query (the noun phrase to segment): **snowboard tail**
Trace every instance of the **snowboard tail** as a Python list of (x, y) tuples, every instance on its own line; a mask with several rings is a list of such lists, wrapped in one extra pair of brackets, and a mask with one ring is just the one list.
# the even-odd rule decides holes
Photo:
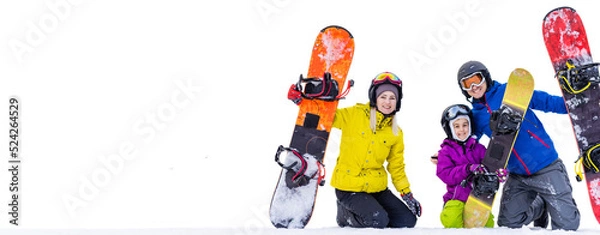
[(282, 168), (270, 205), (270, 219), (275, 228), (304, 228), (308, 223), (312, 215), (319, 185), (324, 185), (325, 169), (323, 162), (330, 132), (339, 100), (346, 95), (352, 82), (348, 83), (345, 93), (341, 91), (344, 84), (352, 61), (354, 49), (354, 38), (345, 28), (333, 25), (324, 28), (319, 33), (314, 43), (308, 71), (306, 78), (301, 75), (296, 87), (302, 92), (303, 99), (300, 103), (292, 137), (289, 147), (280, 146), (275, 156), (275, 160)]
[(597, 167), (600, 163), (600, 124), (597, 119), (600, 115), (600, 77), (598, 71), (598, 63), (594, 63), (589, 46), (587, 36), (583, 22), (576, 10), (567, 6), (552, 9), (544, 18), (542, 27), (544, 41), (559, 85), (568, 111), (579, 152), (575, 166), (577, 173), (576, 179), (580, 181), (585, 180), (591, 204), (596, 219), (600, 224), (600, 174)]
[(491, 212), (496, 193), (499, 187), (498, 178), (494, 172), (498, 169), (505, 168), (507, 164), (520, 128), (520, 124), (527, 111), (534, 89), (534, 80), (530, 73), (524, 69), (517, 68), (510, 74), (500, 109), (498, 111), (498, 127), (492, 134), (482, 164), (491, 172), (474, 177), (472, 185), (473, 189), (470, 194), (465, 204), (463, 215), (464, 228), (469, 228), (484, 227), (487, 222)]

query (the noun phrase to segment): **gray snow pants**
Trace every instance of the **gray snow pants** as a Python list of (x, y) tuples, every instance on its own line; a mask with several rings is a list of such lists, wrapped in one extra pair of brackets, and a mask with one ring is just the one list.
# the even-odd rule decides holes
[[(559, 159), (548, 166), (532, 175), (528, 176), (510, 174), (509, 179), (505, 182), (497, 222), (499, 226), (503, 226), (511, 228), (519, 228), (530, 223), (544, 213), (544, 205), (551, 218), (552, 229), (573, 230), (577, 230), (580, 224), (580, 214), (572, 195), (572, 190), (563, 161)], [(546, 203), (541, 203), (540, 198)]]

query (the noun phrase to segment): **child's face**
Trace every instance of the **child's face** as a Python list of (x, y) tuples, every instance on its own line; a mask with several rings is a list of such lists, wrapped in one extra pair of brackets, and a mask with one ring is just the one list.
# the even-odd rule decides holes
[(458, 118), (452, 123), (455, 134), (458, 139), (459, 140), (463, 141), (466, 140), (470, 133), (469, 132), (469, 124), (466, 118)]

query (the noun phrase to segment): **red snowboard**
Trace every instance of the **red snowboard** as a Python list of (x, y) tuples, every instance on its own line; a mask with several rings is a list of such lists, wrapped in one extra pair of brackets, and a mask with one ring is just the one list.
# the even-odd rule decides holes
[(584, 25), (580, 17), (574, 9), (569, 7), (560, 7), (550, 11), (543, 19), (543, 35), (546, 47), (559, 82), (569, 114), (580, 153), (576, 167), (584, 170), (585, 177), (578, 171), (577, 181), (586, 180), (591, 204), (596, 219), (600, 224), (600, 173), (598, 173), (598, 160), (600, 160), (600, 108), (600, 88), (599, 84), (600, 78), (598, 71), (598, 64), (593, 62)]

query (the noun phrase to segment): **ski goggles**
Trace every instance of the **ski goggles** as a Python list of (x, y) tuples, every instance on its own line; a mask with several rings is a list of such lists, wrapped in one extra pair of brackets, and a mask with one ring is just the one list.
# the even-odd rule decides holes
[(402, 86), (402, 82), (401, 79), (392, 73), (390, 72), (384, 72), (379, 74), (372, 80), (373, 85), (376, 85), (384, 83), (387, 81), (387, 82), (400, 86)]
[(445, 120), (449, 121), (452, 120), (461, 115), (468, 115), (469, 113), (469, 109), (466, 105), (458, 104), (456, 105), (454, 105), (448, 108), (444, 115)]
[[(460, 79), (460, 85), (463, 90), (468, 91), (472, 90), (474, 86), (479, 86), (483, 84), (485, 80), (481, 72), (476, 72)], [(480, 76), (475, 76), (478, 75)]]

